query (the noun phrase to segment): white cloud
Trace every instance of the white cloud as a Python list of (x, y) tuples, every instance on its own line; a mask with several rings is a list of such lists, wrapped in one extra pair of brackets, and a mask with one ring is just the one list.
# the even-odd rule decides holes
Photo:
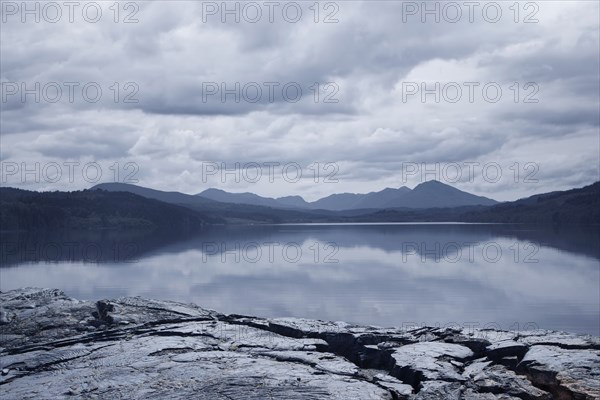
[[(599, 33), (598, 4), (593, 2), (539, 2), (538, 24), (515, 23), (507, 4), (501, 21), (494, 24), (476, 16), (475, 21), (421, 23), (416, 17), (402, 23), (402, 2), (339, 2), (338, 24), (315, 24), (308, 3), (303, 3), (304, 18), (295, 24), (276, 18), (276, 23), (221, 23), (217, 15), (203, 22), (202, 3), (153, 1), (140, 3), (139, 24), (114, 23), (109, 9), (100, 23), (22, 23), (11, 15), (2, 25), (1, 82), (24, 82), (29, 86), (51, 82), (97, 82), (104, 92), (99, 103), (90, 103), (78, 95), (71, 104), (65, 91), (59, 103), (21, 101), (17, 94), (1, 104), (2, 162), (30, 163), (69, 160), (95, 160), (109, 166), (113, 162), (135, 162), (139, 167), (140, 185), (196, 193), (210, 184), (201, 179), (202, 162), (296, 162), (307, 168), (312, 162), (337, 162), (339, 183), (318, 185), (309, 179), (293, 184), (278, 178), (273, 182), (209, 182), (232, 191), (252, 191), (265, 195), (301, 194), (311, 199), (339, 191), (365, 192), (403, 183), (398, 168), (406, 162), (502, 162), (505, 169), (514, 162), (539, 162), (540, 185), (510, 184), (510, 180), (493, 184), (483, 181), (460, 183), (459, 188), (506, 200), (545, 190), (565, 189), (598, 180)], [(504, 91), (500, 102), (492, 104), (477, 95), (474, 102), (420, 101), (419, 95), (403, 100), (403, 82), (435, 83), (498, 82)], [(272, 102), (265, 91), (258, 102), (234, 101), (231, 95), (223, 102), (218, 94), (203, 102), (202, 89), (205, 82), (225, 82), (229, 88), (254, 81), (265, 89), (264, 82), (298, 82), (304, 94), (296, 104), (285, 100), (278, 89)], [(81, 189), (91, 184), (81, 181), (60, 184), (7, 182), (29, 188)], [(523, 104), (527, 82), (536, 82), (538, 104)], [(122, 99), (133, 91), (123, 86), (133, 81), (139, 89), (133, 96), (139, 103), (124, 103)], [(310, 86), (321, 83), (318, 104)], [(518, 103), (514, 102), (513, 82), (519, 83)], [(115, 102), (113, 83), (119, 82), (119, 101)], [(329, 93), (338, 103), (322, 103)], [(323, 85), (335, 81), (338, 91)]]

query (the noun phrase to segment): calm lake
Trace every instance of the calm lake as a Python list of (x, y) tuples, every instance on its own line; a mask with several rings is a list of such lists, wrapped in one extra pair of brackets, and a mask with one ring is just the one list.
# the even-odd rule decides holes
[(93, 300), (123, 296), (139, 296), (189, 302), (222, 312), (275, 317), (299, 317), (343, 321), (384, 326), (445, 325), (497, 328), (511, 330), (542, 328), (600, 335), (600, 232), (596, 229), (549, 228), (511, 225), (467, 224), (316, 224), (298, 225), (210, 227), (193, 237), (180, 238), (138, 234), (86, 233), (75, 236), (2, 234), (2, 255), (0, 263), (0, 291), (29, 286), (60, 288), (73, 297)]

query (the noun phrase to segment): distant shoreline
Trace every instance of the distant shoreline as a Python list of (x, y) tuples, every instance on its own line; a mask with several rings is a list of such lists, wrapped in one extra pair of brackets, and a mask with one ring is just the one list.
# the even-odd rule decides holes
[(426, 222), (428, 221), (418, 222), (413, 222), (341, 222), (323, 223), (319, 222), (311, 223), (291, 223), (269, 224), (264, 225), (291, 226), (326, 226), (349, 225), (347, 226), (362, 225), (500, 225), (523, 224), (527, 223), (513, 223), (491, 222)]

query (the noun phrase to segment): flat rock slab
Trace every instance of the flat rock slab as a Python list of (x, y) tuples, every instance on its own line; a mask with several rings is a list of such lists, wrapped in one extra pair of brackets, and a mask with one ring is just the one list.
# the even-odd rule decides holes
[(598, 399), (600, 387), (600, 341), (594, 337), (544, 331), (514, 333), (422, 327), (406, 330), (291, 318), (269, 319), (237, 315), (226, 315), (190, 304), (135, 298), (124, 298), (92, 302), (73, 299), (56, 289), (25, 288), (0, 294), (0, 391), (3, 399), (121, 398), (128, 399), (391, 399)]

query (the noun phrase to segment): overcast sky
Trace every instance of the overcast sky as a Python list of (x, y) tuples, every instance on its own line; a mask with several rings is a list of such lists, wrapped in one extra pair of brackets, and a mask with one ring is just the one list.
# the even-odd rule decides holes
[[(103, 171), (99, 181), (124, 181), (158, 189), (197, 193), (211, 186), (235, 192), (250, 191), (266, 196), (303, 195), (308, 201), (336, 192), (367, 192), (406, 185), (410, 187), (435, 178), (464, 190), (501, 200), (510, 200), (536, 193), (587, 185), (599, 179), (600, 129), (599, 3), (595, 1), (481, 2), (475, 4), (428, 2), (428, 14), (421, 2), (369, 1), (241, 3), (228, 2), (228, 14), (220, 2), (181, 1), (82, 2), (70, 9), (62, 3), (27, 2), (33, 15), (24, 11), (21, 2), (2, 1), (0, 80), (2, 84), (1, 139), (2, 185), (41, 190), (74, 190), (92, 187), (97, 169)], [(222, 165), (247, 167), (239, 175), (223, 172)], [(22, 167), (34, 170), (39, 162), (41, 172), (22, 175)], [(56, 178), (57, 164), (63, 174)]]

